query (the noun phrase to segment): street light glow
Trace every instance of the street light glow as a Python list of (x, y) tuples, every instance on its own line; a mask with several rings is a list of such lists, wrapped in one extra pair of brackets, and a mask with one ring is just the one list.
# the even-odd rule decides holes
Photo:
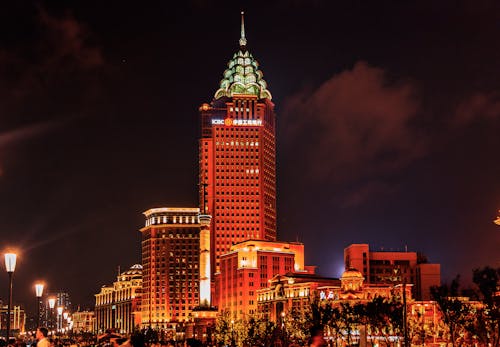
[(56, 299), (55, 297), (51, 297), (48, 299), (49, 307), (50, 309), (54, 309), (55, 305)]

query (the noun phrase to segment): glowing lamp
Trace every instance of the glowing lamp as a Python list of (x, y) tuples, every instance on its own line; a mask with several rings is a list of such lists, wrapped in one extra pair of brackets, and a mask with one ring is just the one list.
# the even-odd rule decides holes
[(5, 263), (6, 271), (9, 273), (11, 273), (15, 271), (16, 264), (16, 260), (17, 256), (15, 253), (6, 253), (5, 256)]
[(48, 299), (49, 307), (50, 309), (54, 309), (56, 300), (56, 298), (52, 297)]
[(35, 287), (36, 297), (40, 298), (42, 296), (44, 287), (44, 284), (40, 283), (36, 283), (38, 284), (35, 284)]

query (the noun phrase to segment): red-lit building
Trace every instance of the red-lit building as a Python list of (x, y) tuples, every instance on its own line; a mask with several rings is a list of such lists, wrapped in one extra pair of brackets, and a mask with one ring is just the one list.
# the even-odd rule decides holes
[(276, 215), (275, 120), (274, 105), (271, 101), (272, 98), (257, 62), (248, 50), (242, 17), (241, 36), (238, 50), (229, 62), (214, 98), (210, 104), (205, 103), (199, 108), (201, 119), (201, 137), (199, 141), (199, 170), (200, 204), (202, 213), (212, 215), (211, 236), (211, 264), (213, 273), (219, 270), (220, 256), (229, 251), (233, 244), (249, 239), (276, 240)]
[(304, 266), (304, 247), (303, 243), (254, 240), (248, 240), (232, 246), (230, 252), (222, 255), (220, 259), (220, 272), (216, 274), (216, 283), (215, 304), (220, 311), (229, 311), (234, 318), (242, 318), (246, 315), (252, 315), (257, 313), (257, 290), (269, 287), (269, 282), (275, 275), (296, 272), (306, 273), (308, 269)]
[(360, 271), (366, 282), (372, 284), (394, 282), (405, 283), (414, 285), (414, 295), (417, 300), (430, 300), (430, 287), (440, 285), (440, 264), (436, 264), (428, 263), (426, 258), (422, 255), (416, 252), (402, 251), (371, 251), (368, 244), (352, 244), (344, 249), (344, 257), (345, 269), (354, 268)]
[(174, 330), (178, 323), (187, 321), (190, 316), (192, 309), (200, 304), (200, 233), (202, 226), (198, 208), (172, 208), (164, 207), (150, 209), (144, 212), (146, 219), (145, 226), (140, 230), (142, 234), (142, 288), (141, 309), (142, 327), (150, 327), (154, 329)]

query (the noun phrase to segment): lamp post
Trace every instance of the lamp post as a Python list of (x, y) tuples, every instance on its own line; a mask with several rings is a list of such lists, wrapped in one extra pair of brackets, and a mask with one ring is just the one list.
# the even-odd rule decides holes
[(57, 331), (60, 331), (62, 328), (62, 320), (63, 308), (62, 306), (58, 306), (57, 309)]
[(407, 307), (406, 288), (406, 277), (403, 277), (403, 319), (404, 339), (404, 347), (410, 347), (408, 335), (407, 316)]
[(49, 322), (50, 320), (50, 327), (52, 331), (54, 327), (54, 310), (56, 299), (55, 297), (50, 297), (48, 300), (50, 311), (50, 317)]
[(41, 299), (43, 292), (44, 286), (45, 285), (41, 283), (37, 283), (36, 285), (35, 283), (35, 292), (37, 299), (37, 328), (40, 327), (40, 313)]
[(12, 282), (13, 273), (15, 270), (17, 254), (13, 253), (5, 253), (5, 264), (6, 270), (9, 276), (8, 299), (8, 309), (7, 313), (6, 332), (6, 341), (8, 346), (10, 335), (10, 331), (12, 300), (12, 286), (13, 280)]
[(285, 311), (282, 311), (281, 314), (281, 328), (283, 343), (284, 346), (287, 346), (287, 335), (285, 318), (286, 316)]
[(234, 328), (234, 320), (231, 320), (231, 346), (234, 347), (235, 345)]
[(403, 273), (402, 269), (398, 266), (396, 267), (395, 267), (393, 271), (395, 276), (393, 277), (394, 281), (400, 281), (402, 284), (402, 290), (403, 312), (403, 337), (404, 347), (409, 347), (408, 329), (407, 324), (407, 311), (406, 288), (406, 278), (403, 274)]
[(67, 326), (67, 322), (69, 315), (70, 314), (66, 311), (64, 312), (63, 313), (62, 322), (61, 326), (64, 327), (66, 333), (67, 329), (66, 331)]

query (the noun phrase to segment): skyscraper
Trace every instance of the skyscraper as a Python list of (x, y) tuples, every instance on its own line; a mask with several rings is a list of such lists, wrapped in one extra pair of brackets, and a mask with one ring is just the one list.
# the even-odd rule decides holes
[(221, 254), (228, 252), (233, 244), (249, 239), (256, 239), (272, 241), (276, 240), (276, 174), (275, 117), (273, 99), (257, 62), (248, 50), (242, 13), (239, 48), (229, 62), (214, 98), (210, 104), (205, 103), (200, 107), (201, 125), (201, 137), (199, 143), (199, 169), (200, 205), (202, 213), (212, 215), (211, 234), (211, 264), (213, 273), (219, 271)]

